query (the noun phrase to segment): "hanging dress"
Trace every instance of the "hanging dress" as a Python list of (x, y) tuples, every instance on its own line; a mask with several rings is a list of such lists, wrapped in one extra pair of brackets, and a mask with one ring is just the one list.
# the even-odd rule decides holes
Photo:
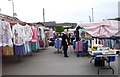
[(30, 46), (32, 50), (32, 51), (36, 51), (37, 50), (37, 46), (36, 48), (37, 44), (36, 46), (38, 39), (38, 32), (36, 27), (32, 26), (32, 33), (33, 31), (32, 39), (30, 41)]
[(40, 42), (40, 47), (43, 47), (44, 49), (45, 45), (45, 33), (43, 27), (39, 27), (41, 36), (40, 39), (39, 44)]
[(32, 38), (33, 33), (31, 27), (30, 26), (26, 24), (24, 27), (25, 37), (25, 52), (27, 53), (32, 52), (32, 50), (30, 46), (30, 43), (29, 43)]
[(14, 55), (13, 52), (13, 48), (12, 37), (12, 33), (11, 28), (9, 23), (5, 21), (0, 21), (0, 46), (3, 46), (2, 51), (3, 51), (3, 55)]
[(14, 25), (12, 29), (13, 33), (13, 38), (14, 48), (14, 52), (17, 57), (17, 55), (21, 56), (25, 54), (25, 49), (24, 45), (25, 41), (25, 33), (22, 25), (21, 25), (17, 23), (17, 24)]

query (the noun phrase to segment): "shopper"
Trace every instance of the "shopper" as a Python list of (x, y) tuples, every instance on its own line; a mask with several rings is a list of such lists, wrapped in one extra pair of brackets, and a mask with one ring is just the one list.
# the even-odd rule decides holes
[(67, 32), (65, 32), (64, 34), (63, 32), (62, 39), (62, 44), (64, 53), (64, 57), (69, 57), (67, 53), (68, 47), (69, 42), (67, 41), (69, 40), (67, 34)]

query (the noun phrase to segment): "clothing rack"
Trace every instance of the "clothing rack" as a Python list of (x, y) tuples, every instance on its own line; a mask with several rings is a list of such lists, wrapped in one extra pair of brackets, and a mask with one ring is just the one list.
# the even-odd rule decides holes
[[(43, 25), (44, 24), (38, 23), (29, 23), (21, 22), (23, 23), (19, 22), (18, 23), (19, 24), (22, 26), (25, 26), (27, 24), (30, 26), (40, 27), (42, 25), (42, 27)], [(16, 57), (14, 53), (13, 57), (14, 55), (17, 60), (16, 61), (17, 63), (21, 61), (21, 57), (22, 56), (18, 55)], [(32, 52), (30, 52), (29, 55), (32, 56)], [(3, 52), (3, 46), (2, 47), (2, 54)], [(12, 41), (13, 43), (13, 39), (12, 37)], [(1, 20), (4, 21), (4, 19)], [(14, 24), (18, 24), (16, 23), (14, 23)], [(12, 26), (14, 25), (9, 25)], [(39, 24), (40, 24), (41, 24), (40, 26)], [(3, 40), (2, 43), (3, 44)], [(27, 55), (26, 53), (25, 55)], [(21, 25), (21, 24), (22, 24), (23, 25)], [(11, 29), (12, 29), (12, 28), (11, 27)], [(14, 51), (13, 50), (13, 52), (14, 52)], [(4, 56), (4, 55), (3, 54), (3, 56)], [(12, 23), (12, 24), (13, 24), (13, 23)]]

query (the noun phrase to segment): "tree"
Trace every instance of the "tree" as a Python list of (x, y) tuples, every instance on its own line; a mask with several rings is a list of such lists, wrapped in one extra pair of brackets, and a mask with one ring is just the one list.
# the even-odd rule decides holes
[(55, 29), (56, 27), (56, 32), (59, 32), (60, 33), (64, 31), (64, 30), (63, 26), (56, 26)]
[(72, 29), (76, 27), (74, 26), (69, 27)]

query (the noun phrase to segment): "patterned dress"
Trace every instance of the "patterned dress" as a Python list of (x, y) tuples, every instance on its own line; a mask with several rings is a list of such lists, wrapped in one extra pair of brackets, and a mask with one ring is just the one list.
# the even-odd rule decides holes
[(11, 28), (9, 23), (5, 21), (0, 21), (0, 47), (2, 48), (0, 52), (3, 52), (3, 55), (13, 55), (13, 48), (12, 37), (12, 33)]

